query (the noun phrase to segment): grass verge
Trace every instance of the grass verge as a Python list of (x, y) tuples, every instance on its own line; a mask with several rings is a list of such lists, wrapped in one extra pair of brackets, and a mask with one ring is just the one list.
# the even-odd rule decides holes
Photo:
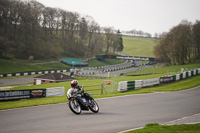
[(125, 132), (128, 133), (199, 133), (200, 125), (200, 124), (190, 124), (174, 125), (167, 125), (151, 124), (147, 124), (144, 128), (131, 131)]
[(146, 76), (150, 75), (154, 75), (159, 77), (161, 76), (165, 76), (179, 74), (181, 73), (181, 69), (183, 68), (185, 72), (186, 71), (194, 70), (200, 67), (200, 62), (195, 62), (197, 63), (190, 63), (183, 65), (177, 65), (167, 66), (163, 66), (163, 64), (155, 64), (154, 67), (148, 69), (140, 70), (142, 71), (137, 71), (129, 73), (123, 74), (126, 76), (134, 75), (138, 75), (149, 74)]
[(111, 59), (106, 59), (102, 61), (101, 61), (94, 59), (92, 61), (91, 59), (88, 63), (90, 68), (91, 67), (95, 67), (109, 65), (119, 64), (124, 62), (125, 60)]

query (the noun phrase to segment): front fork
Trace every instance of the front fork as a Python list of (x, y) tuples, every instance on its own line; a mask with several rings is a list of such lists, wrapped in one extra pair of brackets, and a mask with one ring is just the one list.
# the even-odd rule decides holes
[[(78, 105), (77, 99), (76, 101), (74, 98), (69, 98), (69, 100), (73, 102), (75, 107), (79, 106)], [(68, 101), (68, 103), (69, 103), (69, 102)]]
[(89, 103), (92, 108), (94, 105), (93, 98), (89, 98)]

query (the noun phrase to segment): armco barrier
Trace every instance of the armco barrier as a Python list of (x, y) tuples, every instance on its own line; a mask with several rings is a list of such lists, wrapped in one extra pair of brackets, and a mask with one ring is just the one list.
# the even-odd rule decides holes
[(184, 72), (180, 74), (173, 75), (165, 77), (156, 78), (152, 79), (141, 80), (129, 81), (123, 81), (118, 83), (118, 91), (120, 92), (129, 91), (127, 90), (137, 89), (141, 88), (146, 87), (157, 85), (161, 83), (167, 83), (176, 81), (191, 77), (196, 75), (200, 75), (200, 68), (198, 68), (198, 69), (190, 71)]

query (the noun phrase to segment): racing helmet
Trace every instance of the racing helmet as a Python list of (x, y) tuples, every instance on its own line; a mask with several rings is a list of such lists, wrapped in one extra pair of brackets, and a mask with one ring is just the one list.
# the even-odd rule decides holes
[(78, 85), (78, 81), (76, 80), (72, 80), (71, 83), (71, 87), (74, 88)]

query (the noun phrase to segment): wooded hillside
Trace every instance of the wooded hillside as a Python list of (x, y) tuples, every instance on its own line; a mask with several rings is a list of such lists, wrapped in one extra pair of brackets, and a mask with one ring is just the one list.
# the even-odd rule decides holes
[(78, 13), (62, 10), (62, 9), (46, 7), (40, 3), (34, 0), (30, 1), (14, 0), (1, 0), (0, 3), (0, 58), (13, 58), (28, 59), (29, 56), (34, 56), (35, 59), (50, 58), (60, 56), (80, 57), (84, 58), (88, 58), (92, 57), (97, 54), (105, 53), (106, 54), (110, 51), (114, 52), (118, 51), (122, 51), (123, 47), (121, 34), (119, 30), (116, 30), (111, 27), (107, 27), (103, 28), (91, 17), (87, 16), (82, 16)]

